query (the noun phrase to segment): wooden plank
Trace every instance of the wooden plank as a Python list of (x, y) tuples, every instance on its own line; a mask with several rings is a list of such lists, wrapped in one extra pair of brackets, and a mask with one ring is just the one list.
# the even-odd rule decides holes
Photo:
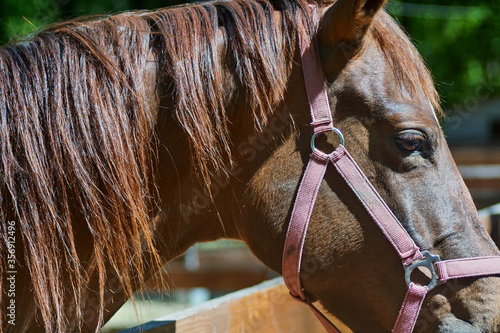
[(469, 147), (450, 147), (450, 150), (455, 161), (457, 165), (483, 165), (500, 164), (500, 148), (493, 146), (471, 146)]
[(499, 147), (491, 146), (475, 146), (463, 147), (450, 147), (451, 153), (468, 188), (472, 190), (494, 190), (498, 191), (500, 188), (500, 151)]
[(497, 246), (500, 248), (500, 204), (498, 204), (479, 210), (478, 213), (481, 221)]
[(494, 179), (500, 179), (500, 164), (493, 164), (489, 165), (459, 165), (458, 168), (460, 173), (464, 179), (487, 179), (485, 180)]
[(465, 183), (468, 189), (473, 190), (499, 190), (500, 188), (500, 179), (468, 179), (464, 178)]
[[(167, 316), (138, 327), (123, 331), (125, 333), (145, 332), (150, 333), (191, 333), (214, 332), (243, 332), (248, 333), (252, 332), (267, 333), (301, 333), (305, 332), (312, 333), (324, 333), (324, 329), (306, 305), (300, 303), (292, 299), (283, 283), (282, 278), (276, 278), (254, 286), (204, 303), (199, 306), (193, 307)], [(342, 332), (351, 332), (340, 323), (336, 321), (342, 328)]]
[(162, 280), (151, 279), (145, 286), (143, 290), (156, 291), (164, 291), (164, 285), (157, 281), (164, 281), (170, 290), (183, 288), (187, 289), (201, 287), (213, 290), (220, 290), (231, 291), (246, 288), (262, 282), (276, 275), (272, 275), (266, 270), (254, 272), (239, 271), (237, 270), (226, 272), (212, 270), (208, 271), (189, 271), (181, 266), (174, 269), (170, 268), (161, 273)]
[(197, 269), (187, 269), (183, 260), (177, 260), (168, 264), (159, 272), (161, 279), (152, 279), (145, 284), (143, 290), (164, 291), (164, 284), (157, 282), (164, 281), (167, 286), (171, 289), (204, 287), (213, 290), (236, 290), (250, 287), (269, 279), (278, 276), (263, 264), (250, 252), (248, 248), (233, 248), (232, 249), (201, 251), (198, 254), (199, 263)]

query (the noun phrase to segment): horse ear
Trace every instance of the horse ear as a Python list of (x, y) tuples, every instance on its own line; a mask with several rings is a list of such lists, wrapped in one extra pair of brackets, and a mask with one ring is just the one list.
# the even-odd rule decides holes
[(383, 7), (387, 0), (339, 0), (327, 9), (322, 18), (319, 30), (321, 42), (325, 45), (335, 45), (345, 41), (354, 41), (362, 38), (370, 25), (376, 13)]

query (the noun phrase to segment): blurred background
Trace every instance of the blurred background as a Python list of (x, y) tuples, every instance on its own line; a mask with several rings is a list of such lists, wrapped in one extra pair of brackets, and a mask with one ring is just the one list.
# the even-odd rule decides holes
[[(495, 204), (500, 202), (500, 19), (500, 0), (407, 0), (389, 2), (386, 9), (407, 31), (433, 73), (446, 115), (442, 122), (451, 150), (461, 173), (470, 189), (481, 216), (498, 242), (498, 225), (500, 209)], [(227, 292), (255, 284), (273, 275), (252, 256), (242, 243), (229, 241), (198, 245), (189, 251), (186, 256), (165, 267), (164, 273), (172, 289), (168, 292), (155, 285), (147, 286), (143, 301), (139, 300), (139, 320), (143, 322)], [(85, 15), (114, 13), (120, 11), (138, 9), (150, 9), (171, 6), (185, 1), (177, 0), (0, 0), (0, 45), (17, 41), (51, 23)], [(112, 332), (138, 323), (137, 317), (130, 306), (125, 306), (103, 331)]]

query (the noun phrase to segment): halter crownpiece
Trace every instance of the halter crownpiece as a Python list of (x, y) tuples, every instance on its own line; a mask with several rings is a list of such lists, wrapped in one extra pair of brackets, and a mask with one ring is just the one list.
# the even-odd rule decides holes
[[(408, 288), (392, 332), (397, 333), (412, 333), (424, 299), (428, 291), (450, 279), (496, 275), (500, 275), (500, 256), (491, 256), (440, 261), (440, 257), (425, 251), (421, 251), (369, 181), (343, 145), (344, 139), (340, 130), (334, 127), (323, 74), (314, 41), (307, 44), (299, 33), (299, 40), (302, 64), (314, 133), (311, 141), (312, 153), (298, 190), (291, 216), (285, 241), (282, 264), (282, 270), (285, 283), (293, 297), (309, 306), (328, 332), (340, 333), (334, 324), (305, 297), (300, 278), (301, 260), (308, 226), (319, 188), (330, 163), (343, 178), (397, 252), (405, 269), (405, 276)], [(330, 154), (326, 154), (315, 148), (314, 141), (316, 134), (333, 131), (339, 135), (341, 142), (337, 149)], [(431, 279), (428, 285), (418, 285), (411, 281), (411, 274), (414, 269), (421, 266), (426, 267), (431, 273)]]

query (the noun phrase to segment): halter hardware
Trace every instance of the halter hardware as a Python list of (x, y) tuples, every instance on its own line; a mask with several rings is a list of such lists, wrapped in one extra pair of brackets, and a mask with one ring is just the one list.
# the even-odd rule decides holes
[[(340, 140), (340, 145), (344, 145), (344, 137), (342, 133), (338, 128), (334, 127), (331, 130), (331, 132), (333, 132), (337, 134)], [(311, 138), (311, 147), (313, 152), (316, 148), (315, 143), (315, 139), (317, 136), (317, 134), (322, 134), (320, 133), (313, 133), (312, 137)]]
[(418, 267), (426, 267), (431, 274), (431, 280), (426, 286), (429, 291), (435, 288), (441, 282), (438, 277), (435, 269), (434, 264), (441, 261), (439, 255), (433, 255), (428, 251), (421, 251), (421, 253), (424, 257), (424, 259), (415, 262), (409, 265), (404, 266), (405, 272), (405, 276), (406, 282), (409, 287), (412, 282), (411, 279), (411, 275), (414, 269)]

